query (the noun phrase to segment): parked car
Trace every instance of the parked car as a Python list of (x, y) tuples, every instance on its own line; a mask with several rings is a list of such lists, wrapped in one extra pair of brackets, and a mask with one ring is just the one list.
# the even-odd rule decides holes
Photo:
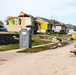
[(0, 25), (0, 31), (3, 31), (7, 32), (8, 31), (7, 28), (3, 27), (5, 26)]

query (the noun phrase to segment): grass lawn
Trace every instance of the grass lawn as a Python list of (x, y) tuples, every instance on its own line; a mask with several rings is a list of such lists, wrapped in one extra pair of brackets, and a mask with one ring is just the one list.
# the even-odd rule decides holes
[[(49, 34), (47, 35), (47, 34), (36, 34), (36, 35), (32, 35), (33, 40), (32, 40), (32, 46), (41, 45), (42, 44), (50, 43), (51, 41), (43, 41), (43, 40), (38, 40), (37, 38), (38, 38), (38, 36), (42, 36), (48, 39), (51, 39), (52, 37), (63, 38), (65, 39), (65, 38), (71, 37), (71, 36), (67, 36), (67, 35), (61, 35), (61, 34)], [(19, 49), (19, 44), (6, 44), (6, 45), (0, 45), (0, 51), (7, 51), (7, 50), (12, 50), (12, 49)], [(45, 50), (48, 49), (52, 46), (49, 47), (49, 46), (46, 46), (44, 47), (44, 46), (39, 48), (36, 48), (36, 49), (34, 48), (33, 49), (32, 48), (30, 50), (28, 49), (28, 50), (24, 50), (25, 53), (26, 51), (28, 52), (31, 51), (31, 52), (37, 52), (37, 51)], [(15, 33), (15, 34), (18, 34), (17, 32), (9, 32), (9, 34), (14, 34)], [(3, 34), (4, 33), (4, 34), (8, 34), (7, 32), (2, 32), (2, 33), (0, 33), (0, 34)], [(35, 51), (37, 49), (37, 51)], [(32, 50), (31, 50), (32, 49)]]
[(42, 47), (31, 48), (25, 49), (21, 51), (18, 51), (18, 53), (34, 53), (42, 51), (44, 51), (51, 48), (50, 46), (40, 46)]
[(19, 44), (8, 44), (4, 45), (0, 45), (0, 51), (5, 51), (14, 49), (18, 49), (19, 48)]
[[(5, 51), (15, 49), (19, 49), (19, 44), (6, 44), (4, 45), (0, 45), (0, 51)], [(38, 40), (32, 40), (32, 46), (40, 45), (43, 44), (50, 43), (50, 41), (46, 41)]]
[(36, 40), (32, 40), (32, 46), (34, 46), (44, 44), (51, 43), (51, 41), (46, 41), (35, 39)]
[(59, 34), (36, 34), (31, 36), (34, 38), (38, 38), (39, 36), (43, 36), (43, 38), (51, 39), (55, 37), (58, 38), (66, 40), (64, 39), (69, 38), (71, 38), (71, 36), (64, 34), (65, 35)]
[(20, 34), (17, 32), (12, 32), (14, 31), (8, 32), (2, 32), (4, 31), (0, 32), (0, 34)]
[[(34, 48), (30, 48), (19, 51), (17, 52), (20, 53), (34, 53), (47, 50), (52, 48), (54, 46), (58, 47), (58, 46), (57, 42), (56, 44), (49, 45), (38, 47)], [(63, 46), (68, 45), (66, 44), (68, 43), (65, 42), (61, 43)]]

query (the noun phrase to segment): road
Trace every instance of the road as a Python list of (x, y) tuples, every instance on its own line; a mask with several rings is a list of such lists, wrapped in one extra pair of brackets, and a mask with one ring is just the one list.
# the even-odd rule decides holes
[(58, 49), (53, 49), (40, 52), (37, 53), (27, 54), (24, 53), (19, 56), (16, 57), (16, 56), (13, 58), (3, 61), (0, 65), (0, 75), (76, 75), (76, 56), (72, 53), (70, 53), (71, 49), (72, 51), (76, 42), (75, 42), (73, 43), (72, 43), (66, 46), (57, 48)]

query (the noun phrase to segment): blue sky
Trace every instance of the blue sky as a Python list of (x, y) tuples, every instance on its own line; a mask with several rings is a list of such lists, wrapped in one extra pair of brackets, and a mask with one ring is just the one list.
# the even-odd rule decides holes
[(4, 21), (4, 19), (8, 16), (18, 16), (20, 13), (22, 11), (29, 14), (34, 15), (32, 16), (36, 17), (39, 16), (37, 17), (42, 17), (50, 19), (53, 18), (51, 19), (55, 19), (62, 22), (66, 24), (70, 23), (71, 24), (76, 25), (76, 1), (74, 0), (3, 0), (1, 1), (0, 2), (0, 20)]

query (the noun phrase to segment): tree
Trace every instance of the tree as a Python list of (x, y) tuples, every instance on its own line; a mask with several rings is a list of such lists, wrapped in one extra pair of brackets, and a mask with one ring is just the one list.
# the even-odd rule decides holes
[(2, 21), (0, 19), (0, 25), (4, 25)]

